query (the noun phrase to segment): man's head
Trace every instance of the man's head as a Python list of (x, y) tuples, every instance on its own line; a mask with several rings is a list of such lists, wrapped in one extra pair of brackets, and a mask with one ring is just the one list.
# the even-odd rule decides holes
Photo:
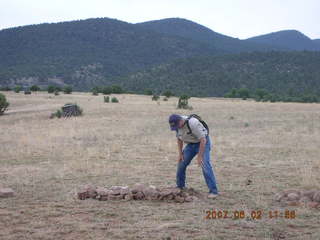
[(180, 128), (181, 128), (183, 124), (183, 119), (180, 115), (176, 114), (172, 114), (171, 116), (170, 114), (169, 121), (170, 129), (173, 131), (177, 131), (179, 127)]

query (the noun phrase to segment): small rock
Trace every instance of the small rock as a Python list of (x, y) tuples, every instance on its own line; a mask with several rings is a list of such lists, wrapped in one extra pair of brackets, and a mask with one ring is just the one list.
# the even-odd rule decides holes
[(175, 196), (174, 200), (177, 202), (182, 203), (186, 200), (182, 197), (180, 196)]
[(320, 191), (316, 191), (318, 192), (315, 192), (312, 199), (314, 200), (312, 201), (319, 202), (320, 202)]
[(106, 195), (111, 194), (112, 191), (104, 187), (97, 187), (96, 189), (97, 195), (102, 196), (108, 196)]
[(308, 197), (306, 196), (302, 196), (299, 201), (299, 202), (306, 203), (313, 201)]
[(294, 193), (298, 195), (300, 195), (300, 191), (295, 189), (288, 189), (290, 190), (286, 190), (282, 193), (286, 194), (284, 195), (287, 196), (292, 193)]
[(311, 201), (313, 202), (309, 202), (307, 205), (308, 207), (313, 208), (318, 208), (320, 205), (320, 203), (318, 202), (317, 202)]
[(285, 194), (283, 193), (279, 193), (275, 194), (275, 201), (276, 201), (280, 202), (285, 196)]
[(142, 192), (135, 192), (137, 193), (133, 194), (133, 199), (136, 200), (143, 200), (145, 196), (144, 195)]
[(133, 200), (133, 196), (132, 193), (128, 193), (130, 194), (126, 194), (124, 197), (124, 199), (128, 201)]
[(302, 192), (301, 190), (301, 195), (304, 196), (309, 197), (311, 200), (313, 196), (316, 192), (315, 190), (303, 190)]
[(83, 200), (87, 199), (88, 198), (89, 198), (88, 192), (86, 191), (80, 191), (77, 193), (78, 199)]
[(297, 201), (288, 201), (287, 204), (289, 206), (301, 206), (301, 203)]
[(13, 197), (14, 195), (14, 191), (10, 188), (1, 188), (0, 191), (0, 198), (6, 198)]
[(124, 195), (129, 194), (130, 190), (128, 186), (124, 186), (126, 187), (122, 187), (120, 190), (120, 195)]
[(185, 199), (186, 202), (192, 202), (194, 199), (194, 197), (192, 196), (187, 196)]
[(289, 193), (288, 196), (287, 195), (289, 201), (295, 201), (300, 199), (300, 198), (299, 194), (295, 193)]
[(135, 184), (132, 188), (131, 192), (134, 194), (138, 192), (144, 192), (142, 191), (146, 188), (145, 185), (138, 183), (139, 184)]

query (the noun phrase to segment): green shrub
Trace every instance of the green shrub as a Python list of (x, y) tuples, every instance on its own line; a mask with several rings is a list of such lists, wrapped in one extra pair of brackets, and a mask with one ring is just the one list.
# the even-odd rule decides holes
[(94, 96), (98, 96), (99, 93), (97, 89), (94, 88), (92, 91), (92, 95)]
[(116, 85), (112, 85), (111, 88), (112, 93), (119, 94), (124, 93), (124, 91), (121, 87), (121, 86)]
[(54, 93), (56, 89), (56, 87), (51, 85), (50, 84), (47, 88), (47, 92), (50, 93)]
[(160, 97), (159, 95), (154, 94), (152, 97), (152, 101), (158, 101)]
[(30, 87), (30, 91), (40, 91), (41, 90), (40, 87), (36, 85), (33, 85)]
[(59, 95), (59, 91), (57, 90), (55, 90), (54, 95), (57, 96)]
[(172, 97), (170, 96), (174, 96), (174, 95), (171, 91), (168, 90), (164, 92), (163, 95), (168, 98)]
[(20, 86), (15, 86), (14, 88), (14, 92), (17, 93), (19, 93), (22, 89), (22, 87)]
[(105, 103), (109, 103), (110, 101), (110, 97), (108, 96), (104, 96), (104, 101)]
[(67, 94), (71, 94), (72, 92), (72, 87), (70, 86), (66, 86), (63, 90), (64, 93)]
[(9, 101), (8, 103), (4, 94), (0, 93), (0, 115), (4, 115), (3, 114), (7, 109), (9, 105)]
[(7, 86), (3, 87), (2, 88), (1, 86), (0, 91), (11, 91), (11, 88)]
[(145, 90), (145, 95), (151, 95), (149, 96), (153, 95), (153, 94), (152, 90), (148, 89)]
[(164, 99), (163, 97), (163, 101), (168, 101), (168, 98), (166, 96)]
[(119, 100), (115, 97), (114, 96), (111, 100), (112, 103), (119, 103)]
[(24, 93), (26, 95), (30, 95), (31, 93), (31, 91), (29, 90), (25, 90)]
[(102, 92), (104, 95), (108, 95), (112, 93), (112, 88), (110, 87), (103, 87)]
[(190, 106), (189, 105), (188, 100), (191, 98), (187, 95), (183, 95), (179, 97), (178, 104), (177, 108), (180, 109), (190, 109), (191, 111), (192, 107)]

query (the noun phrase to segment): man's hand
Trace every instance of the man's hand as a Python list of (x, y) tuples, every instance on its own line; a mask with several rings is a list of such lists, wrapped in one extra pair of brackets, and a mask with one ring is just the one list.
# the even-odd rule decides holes
[(199, 168), (200, 166), (203, 167), (203, 157), (199, 155), (198, 154), (197, 161)]
[(178, 163), (184, 160), (183, 154), (179, 154), (178, 161)]

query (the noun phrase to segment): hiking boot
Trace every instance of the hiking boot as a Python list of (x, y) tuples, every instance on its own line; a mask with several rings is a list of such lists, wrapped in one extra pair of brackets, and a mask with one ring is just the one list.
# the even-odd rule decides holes
[(209, 200), (210, 199), (216, 199), (218, 196), (218, 194), (210, 193), (208, 195)]

